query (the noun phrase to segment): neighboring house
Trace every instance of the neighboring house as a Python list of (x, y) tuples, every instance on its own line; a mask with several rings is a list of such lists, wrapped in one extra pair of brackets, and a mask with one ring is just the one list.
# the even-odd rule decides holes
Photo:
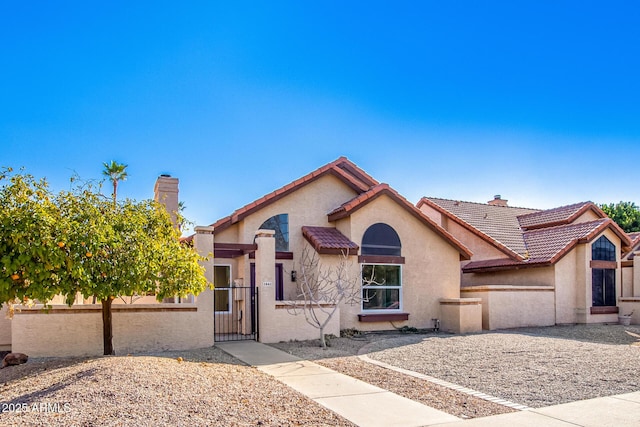
[(417, 205), (420, 210), (452, 234), (474, 252), (472, 258), (462, 263), (462, 295), (482, 298), (483, 314), (483, 329), (493, 329), (525, 326), (582, 323), (616, 322), (620, 311), (619, 298), (627, 291), (622, 282), (622, 255), (631, 248), (630, 237), (597, 206), (591, 202), (584, 202), (547, 210), (543, 210), (509, 207), (506, 201), (497, 196), (486, 204), (425, 197)]
[(629, 233), (628, 236), (631, 242), (630, 249), (622, 254), (622, 278), (623, 282), (622, 297), (640, 297), (640, 232), (635, 232), (633, 233)]
[[(295, 300), (298, 295), (295, 274), (300, 265), (300, 256), (305, 246), (316, 252), (323, 266), (333, 266), (342, 252), (348, 254), (352, 267), (351, 275), (359, 279), (362, 270), (386, 278), (377, 285), (361, 287), (362, 300), (354, 305), (343, 304), (340, 308), (339, 322), (332, 330), (351, 328), (362, 330), (386, 330), (408, 326), (419, 328), (433, 328), (440, 320), (442, 329), (460, 332), (480, 329), (480, 305), (477, 299), (460, 301), (460, 260), (468, 260), (472, 253), (455, 238), (386, 184), (381, 184), (346, 158), (342, 157), (241, 208), (212, 224), (214, 240), (214, 282), (217, 288), (229, 286), (260, 287), (260, 340), (268, 342), (298, 338), (293, 328), (305, 323), (304, 318), (293, 316), (287, 312), (288, 300)], [(216, 312), (234, 318), (227, 332), (246, 331), (249, 309), (245, 304), (236, 304), (229, 288), (216, 291)], [(257, 230), (274, 230), (275, 256), (270, 262), (273, 278), (256, 278), (259, 247), (256, 237)], [(276, 327), (266, 325), (272, 313), (277, 317)], [(460, 311), (478, 313), (461, 316)], [(273, 298), (273, 303), (265, 303), (265, 298)]]

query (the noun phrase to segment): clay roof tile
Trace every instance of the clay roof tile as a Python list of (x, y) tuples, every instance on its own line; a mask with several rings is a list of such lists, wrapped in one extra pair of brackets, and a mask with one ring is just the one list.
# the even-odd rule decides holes
[(518, 217), (519, 223), (523, 230), (528, 230), (564, 224), (568, 224), (574, 221), (580, 215), (589, 210), (593, 210), (601, 219), (607, 216), (594, 203), (587, 201), (532, 213), (522, 215)]
[(319, 254), (338, 254), (342, 253), (350, 255), (356, 255), (359, 248), (357, 244), (351, 241), (338, 230), (334, 228), (330, 227), (302, 226), (302, 232), (304, 237), (314, 248)]

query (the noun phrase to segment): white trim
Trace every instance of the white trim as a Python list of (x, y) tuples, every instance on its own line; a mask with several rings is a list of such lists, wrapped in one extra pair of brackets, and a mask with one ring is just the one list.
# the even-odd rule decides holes
[[(365, 289), (395, 289), (399, 290), (399, 304), (398, 308), (388, 309), (365, 309), (364, 304), (365, 300), (362, 297), (361, 304), (361, 314), (379, 314), (390, 313), (403, 312), (403, 264), (385, 263), (360, 263), (361, 297), (362, 293)], [(370, 265), (377, 266), (375, 265), (388, 266), (395, 266), (399, 267), (400, 280), (400, 284), (396, 286), (388, 286), (384, 285), (380, 286), (372, 285), (374, 286), (366, 286), (362, 284), (362, 270), (364, 265)]]

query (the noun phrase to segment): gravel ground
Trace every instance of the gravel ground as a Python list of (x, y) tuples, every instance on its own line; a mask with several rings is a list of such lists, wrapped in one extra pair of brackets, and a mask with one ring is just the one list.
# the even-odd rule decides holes
[(459, 336), (407, 336), (377, 341), (368, 347), (368, 356), (373, 359), (471, 388), (503, 399), (533, 407), (539, 407), (592, 398), (631, 392), (640, 390), (640, 346), (634, 344), (639, 340), (627, 334), (625, 330), (640, 334), (640, 328), (636, 326), (626, 327), (615, 325), (578, 325), (543, 328), (532, 328)]
[(573, 325), (538, 328), (524, 328), (464, 335), (452, 335), (440, 333), (416, 334), (366, 334), (357, 341), (347, 338), (333, 339), (331, 348), (323, 352), (315, 342), (294, 342), (273, 344), (278, 348), (304, 358), (310, 359), (341, 372), (364, 380), (404, 396), (460, 417), (478, 417), (505, 412), (505, 408), (480, 399), (465, 400), (467, 395), (398, 373), (371, 365), (352, 356), (360, 352), (375, 360), (467, 387), (507, 400), (532, 407), (540, 407), (597, 397), (626, 393), (640, 390), (640, 339), (629, 335), (625, 331), (640, 334), (640, 326), (598, 325)]
[[(640, 390), (640, 346), (632, 345), (640, 340), (627, 334), (625, 330), (640, 334), (640, 327), (594, 326), (532, 328), (465, 335), (430, 334), (368, 334), (358, 338), (335, 338), (327, 351), (318, 348), (317, 342), (276, 343), (276, 347), (460, 417), (478, 417), (509, 411), (504, 407), (365, 362), (354, 356), (362, 351), (373, 359), (465, 386), (508, 400), (535, 407)], [(236, 426), (275, 425), (348, 426), (352, 424), (257, 370), (249, 367), (216, 348), (130, 356), (75, 359), (31, 359), (27, 364), (0, 370), (0, 426), (92, 426), (227, 425)], [(20, 413), (6, 411), (24, 404), (28, 410)]]
[[(0, 370), (0, 426), (171, 426), (175, 425), (274, 426), (310, 425), (315, 426), (352, 426), (354, 425), (254, 368), (247, 367), (217, 348), (192, 351), (159, 353), (154, 355), (91, 358), (81, 359), (32, 359), (27, 364)], [(27, 412), (6, 412), (24, 404)]]

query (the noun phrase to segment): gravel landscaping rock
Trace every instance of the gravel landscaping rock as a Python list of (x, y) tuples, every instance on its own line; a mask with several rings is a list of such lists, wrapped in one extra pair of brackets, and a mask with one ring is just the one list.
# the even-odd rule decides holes
[[(316, 341), (279, 343), (274, 346), (303, 358), (311, 359), (348, 375), (363, 379), (371, 372), (375, 372), (368, 381), (381, 387), (387, 381), (393, 384), (388, 386), (391, 391), (457, 416), (468, 417), (491, 415), (503, 412), (505, 408), (480, 399), (466, 401), (464, 395), (441, 386), (441, 390), (424, 380), (418, 381), (403, 374), (387, 370), (382, 380), (383, 371), (362, 367), (362, 362), (339, 360), (363, 351), (369, 358), (476, 390), (502, 399), (532, 407), (539, 407), (636, 391), (640, 390), (640, 340), (624, 331), (640, 334), (640, 326), (600, 325), (573, 325), (536, 328), (523, 328), (464, 335), (453, 335), (441, 333), (413, 334), (386, 333), (366, 334), (357, 340), (346, 338), (331, 339), (332, 347), (325, 351), (319, 348)], [(442, 399), (434, 398), (439, 392)]]
[(378, 341), (370, 346), (368, 356), (373, 359), (471, 388), (494, 396), (532, 407), (539, 407), (592, 398), (631, 392), (640, 390), (640, 346), (632, 345), (639, 340), (625, 333), (625, 329), (639, 334), (640, 328), (615, 325), (578, 325), (543, 328), (528, 328), (460, 336), (407, 336)]
[[(640, 390), (640, 347), (638, 339), (624, 332), (640, 333), (640, 326), (582, 325), (563, 327), (529, 328), (464, 335), (375, 333), (353, 338), (333, 338), (329, 350), (322, 350), (316, 341), (279, 343), (275, 347), (368, 382), (414, 400), (463, 418), (484, 416), (510, 411), (505, 407), (407, 375), (371, 364), (356, 357), (360, 351), (375, 360), (464, 386), (514, 402), (537, 407)], [(168, 352), (129, 356), (89, 358), (30, 359), (27, 364), (0, 369), (0, 425), (15, 426), (122, 426), (215, 425), (245, 426), (268, 425), (352, 426), (349, 422), (256, 369), (248, 367), (217, 348)]]
[(274, 426), (310, 425), (315, 426), (352, 426), (354, 425), (254, 368), (247, 367), (217, 348), (131, 356), (74, 359), (34, 359), (23, 365), (0, 370), (0, 426), (171, 426), (175, 425)]

